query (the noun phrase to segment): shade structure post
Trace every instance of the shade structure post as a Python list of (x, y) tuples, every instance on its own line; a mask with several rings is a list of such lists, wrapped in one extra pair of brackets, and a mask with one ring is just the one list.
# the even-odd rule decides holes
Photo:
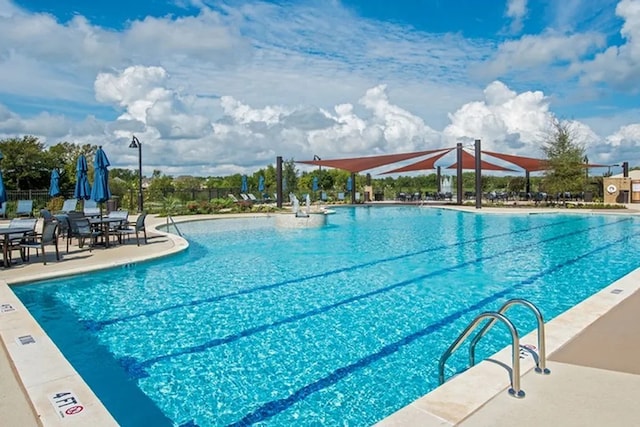
[(527, 196), (528, 199), (531, 192), (530, 177), (530, 172), (531, 171), (527, 170), (525, 172), (525, 177), (526, 185), (525, 189)]
[(351, 197), (351, 204), (355, 204), (356, 203), (356, 199), (355, 195), (356, 191), (356, 185), (355, 176), (356, 176), (355, 172), (352, 172), (350, 176), (351, 178), (352, 185), (350, 193)]
[(436, 171), (437, 190), (437, 193), (440, 194), (442, 189), (441, 186), (441, 166), (437, 166)]
[(481, 209), (482, 205), (482, 193), (481, 156), (481, 140), (476, 138), (475, 143), (475, 194), (476, 192), (475, 198), (476, 202), (475, 205), (476, 209)]
[(457, 143), (456, 149), (457, 159), (457, 165), (456, 169), (457, 175), (456, 189), (457, 193), (457, 204), (462, 205), (463, 197), (463, 189), (462, 174), (463, 168), (462, 161), (463, 163), (462, 155), (463, 151), (462, 147), (462, 143)]
[(282, 183), (283, 177), (282, 162), (283, 164), (282, 156), (277, 156), (276, 161), (276, 195), (277, 197), (276, 204), (278, 208), (282, 208), (283, 202), (283, 187)]

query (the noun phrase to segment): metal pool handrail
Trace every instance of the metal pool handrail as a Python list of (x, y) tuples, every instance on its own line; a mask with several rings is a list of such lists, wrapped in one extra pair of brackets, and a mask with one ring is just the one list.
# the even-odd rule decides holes
[(490, 319), (494, 322), (499, 320), (507, 326), (511, 335), (512, 341), (512, 364), (511, 387), (508, 392), (515, 397), (521, 398), (525, 396), (525, 392), (520, 389), (520, 373), (519, 344), (519, 338), (518, 333), (512, 322), (502, 314), (497, 312), (484, 312), (477, 316), (458, 337), (444, 353), (440, 359), (438, 367), (439, 371), (439, 382), (441, 386), (445, 382), (444, 369), (446, 361), (452, 354), (483, 320)]
[[(546, 354), (545, 337), (544, 322), (541, 311), (530, 301), (523, 299), (511, 299), (504, 303), (504, 305), (496, 312), (503, 315), (507, 310), (516, 305), (522, 305), (530, 309), (535, 315), (537, 322), (538, 350), (538, 358), (535, 359), (536, 365), (535, 371), (538, 373), (549, 374), (550, 370), (546, 368)], [(495, 323), (497, 319), (492, 319), (483, 327), (473, 339), (469, 347), (469, 356), (470, 366), (475, 366), (475, 347), (478, 342), (488, 331)]]

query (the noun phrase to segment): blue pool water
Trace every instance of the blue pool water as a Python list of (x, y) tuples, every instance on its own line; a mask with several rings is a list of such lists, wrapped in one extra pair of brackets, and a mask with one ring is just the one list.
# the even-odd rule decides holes
[[(400, 207), (368, 208), (339, 208), (322, 229), (276, 230), (273, 218), (203, 221), (179, 225), (191, 245), (185, 253), (148, 263), (18, 287), (13, 289), (122, 426), (305, 425), (369, 426), (437, 387), (437, 363), (444, 350), (476, 315), (485, 310), (495, 310), (507, 299), (523, 297), (537, 304), (548, 321), (640, 265), (640, 221), (625, 216), (531, 215), (478, 215), (430, 208)], [(508, 344), (508, 334), (496, 326), (479, 345), (479, 356), (486, 357)], [(534, 328), (533, 315), (516, 307), (509, 312), (522, 335)], [(447, 376), (465, 368), (466, 355), (463, 350), (447, 363)]]

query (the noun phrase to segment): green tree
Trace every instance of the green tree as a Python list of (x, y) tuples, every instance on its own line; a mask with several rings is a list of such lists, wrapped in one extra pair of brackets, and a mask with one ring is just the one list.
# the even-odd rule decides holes
[(148, 188), (149, 200), (156, 202), (160, 202), (167, 196), (171, 194), (175, 191), (173, 184), (173, 177), (163, 174), (158, 170), (153, 170), (152, 177)]
[(0, 151), (3, 155), (2, 166), (4, 182), (7, 188), (11, 190), (40, 189), (45, 189), (49, 187), (50, 176), (52, 165), (45, 153), (44, 146), (35, 136), (25, 136), (22, 138), (11, 138), (0, 141)]
[(571, 129), (568, 124), (555, 120), (552, 125), (553, 127), (544, 143), (542, 148), (547, 158), (550, 168), (545, 172), (544, 177), (543, 184), (545, 191), (551, 194), (555, 194), (565, 192), (578, 192), (583, 190), (584, 182), (584, 176), (583, 159), (585, 154), (582, 146), (576, 142)]
[(283, 163), (283, 186), (286, 181), (286, 186), (285, 193), (293, 192), (295, 193), (298, 189), (298, 170), (296, 169), (295, 160), (290, 158)]

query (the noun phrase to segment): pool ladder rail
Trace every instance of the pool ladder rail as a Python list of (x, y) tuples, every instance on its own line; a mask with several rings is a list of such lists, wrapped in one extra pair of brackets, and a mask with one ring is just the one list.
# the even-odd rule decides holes
[(524, 299), (510, 299), (499, 310), (492, 312), (485, 312), (478, 315), (465, 329), (443, 354), (440, 359), (438, 369), (440, 386), (445, 382), (444, 369), (448, 359), (483, 321), (490, 319), (474, 337), (469, 345), (469, 359), (470, 367), (475, 366), (475, 348), (480, 339), (484, 336), (495, 323), (499, 321), (506, 325), (511, 335), (512, 341), (512, 365), (510, 395), (522, 399), (526, 394), (520, 387), (520, 342), (517, 330), (513, 324), (504, 314), (507, 310), (516, 305), (521, 305), (527, 307), (535, 314), (537, 322), (538, 356), (534, 358), (536, 365), (535, 372), (542, 374), (550, 374), (550, 370), (546, 368), (546, 356), (544, 322), (541, 312), (533, 303)]

